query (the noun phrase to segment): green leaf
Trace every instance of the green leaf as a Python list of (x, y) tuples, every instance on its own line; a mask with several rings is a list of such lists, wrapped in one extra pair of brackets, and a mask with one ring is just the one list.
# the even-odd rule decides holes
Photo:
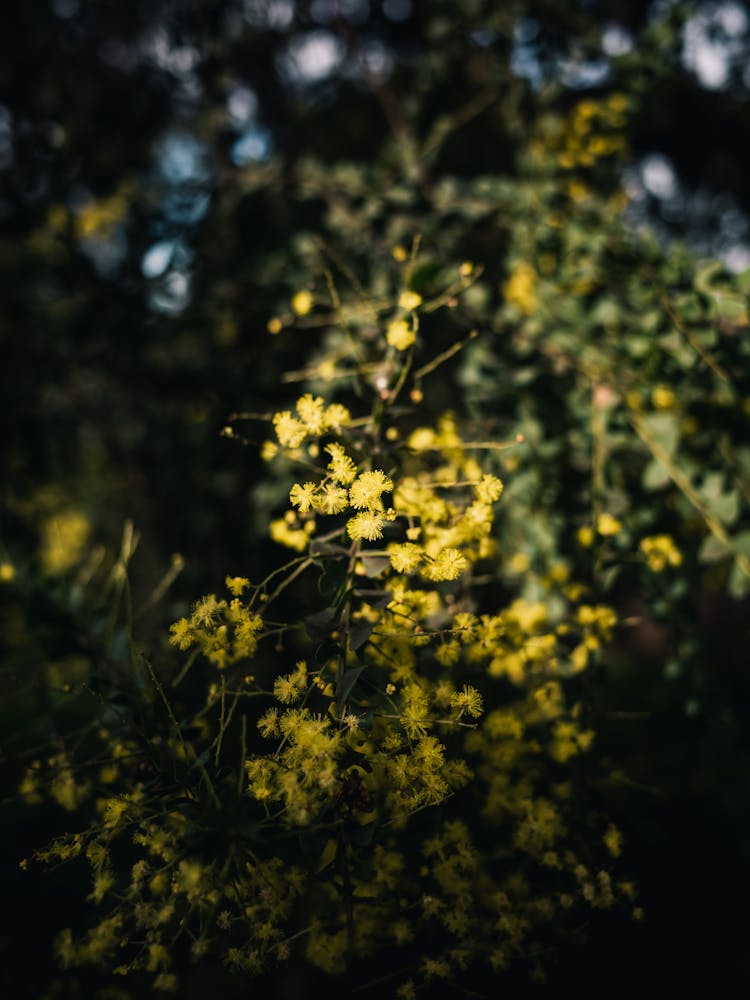
[(731, 596), (739, 600), (744, 598), (750, 594), (750, 577), (742, 567), (736, 558), (733, 563), (729, 578), (728, 589)]
[(671, 456), (675, 453), (680, 435), (678, 419), (675, 413), (661, 412), (646, 415), (643, 419), (651, 435), (664, 451)]
[(724, 266), (721, 261), (713, 259), (707, 262), (698, 269), (695, 274), (693, 283), (695, 288), (699, 291), (708, 295), (712, 294), (711, 287), (715, 278), (724, 271)]
[(643, 472), (642, 479), (642, 485), (643, 489), (650, 492), (659, 490), (668, 486), (671, 480), (669, 474), (664, 466), (658, 460), (654, 459), (647, 464)]
[(335, 598), (339, 593), (346, 581), (347, 577), (347, 565), (345, 561), (341, 560), (327, 561), (318, 582), (318, 589), (321, 595), (326, 598)]
[(365, 669), (367, 665), (363, 664), (343, 672), (340, 684), (336, 693), (336, 702), (339, 710), (347, 700), (357, 681), (362, 673)]
[(371, 578), (375, 578), (381, 575), (390, 565), (390, 560), (388, 556), (372, 555), (364, 554), (361, 558), (362, 563), (365, 571), (365, 575)]
[(728, 557), (731, 553), (731, 548), (712, 534), (705, 537), (700, 547), (698, 554), (698, 559), (701, 563), (710, 564), (718, 562)]
[(338, 844), (337, 840), (330, 837), (327, 841), (319, 859), (315, 870), (317, 875), (321, 873), (335, 861), (338, 851)]
[(355, 652), (363, 646), (369, 638), (373, 629), (373, 623), (365, 620), (360, 620), (352, 624), (349, 630), (349, 646), (351, 650)]
[(735, 522), (739, 514), (739, 492), (735, 489), (724, 492), (724, 477), (722, 472), (710, 472), (706, 476), (700, 488), (699, 492), (710, 512), (725, 524), (730, 525)]
[(333, 630), (334, 622), (336, 618), (336, 609), (333, 607), (327, 607), (321, 611), (305, 617), (302, 622), (308, 635), (313, 642), (321, 642), (328, 638)]
[(356, 589), (354, 593), (356, 597), (360, 598), (375, 610), (380, 610), (384, 608), (391, 602), (393, 595), (392, 591), (386, 590), (378, 590)]

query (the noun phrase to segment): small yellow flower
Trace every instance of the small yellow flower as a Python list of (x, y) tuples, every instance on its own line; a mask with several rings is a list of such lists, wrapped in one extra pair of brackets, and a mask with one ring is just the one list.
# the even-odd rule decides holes
[(13, 564), (7, 561), (0, 563), (0, 582), (11, 582), (15, 577), (16, 573)]
[(422, 302), (422, 297), (417, 293), (410, 290), (404, 290), (399, 297), (399, 307), (407, 311), (411, 311), (417, 309)]
[(682, 555), (671, 536), (666, 534), (653, 536), (642, 539), (639, 545), (639, 549), (644, 556), (648, 567), (653, 572), (660, 573), (668, 566), (676, 567), (682, 564)]
[(280, 333), (283, 327), (282, 321), (276, 317), (272, 317), (267, 323), (266, 327), (268, 332), (273, 335), (276, 335)]
[(296, 315), (303, 316), (309, 314), (313, 306), (313, 298), (310, 292), (306, 290), (301, 290), (295, 294), (292, 300), (292, 308)]
[(603, 536), (612, 536), (616, 534), (621, 530), (622, 526), (621, 522), (609, 513), (605, 512), (600, 514), (597, 520), (597, 532)]
[(331, 460), (328, 465), (331, 475), (334, 480), (342, 485), (347, 485), (353, 482), (356, 477), (356, 466), (354, 462), (346, 453), (342, 445), (333, 442), (326, 446), (325, 451), (331, 456)]
[(423, 575), (434, 581), (448, 581), (457, 579), (467, 568), (468, 562), (465, 556), (456, 548), (445, 548), (439, 554), (423, 571)]
[(536, 274), (534, 270), (528, 263), (521, 261), (516, 264), (503, 288), (506, 301), (517, 308), (522, 314), (531, 315), (537, 307), (537, 299), (535, 291), (536, 281)]
[(673, 409), (676, 404), (676, 396), (667, 386), (661, 385), (657, 385), (653, 390), (651, 396), (652, 403), (655, 408), (664, 410)]
[(421, 547), (409, 542), (401, 544), (394, 544), (388, 547), (388, 552), (392, 568), (397, 572), (402, 573), (410, 573), (416, 570), (422, 561), (423, 555), (423, 551)]
[(482, 503), (488, 504), (498, 500), (503, 491), (504, 486), (501, 480), (492, 475), (486, 474), (482, 478), (476, 485), (476, 495), (478, 500)]
[(275, 414), (273, 418), (273, 424), (279, 442), (283, 447), (296, 448), (300, 446), (304, 440), (307, 434), (307, 430), (305, 426), (302, 422), (292, 415), (290, 411), (282, 411)]
[(269, 441), (264, 441), (261, 447), (261, 457), (264, 462), (269, 462), (279, 453), (279, 447), (275, 442)]
[(392, 248), (391, 254), (394, 260), (398, 262), (403, 262), (408, 258), (408, 253), (405, 247), (401, 245), (397, 245)]
[(382, 508), (381, 493), (393, 491), (393, 482), (381, 469), (363, 472), (351, 485), (349, 495), (351, 505), (357, 509), (374, 509), (378, 510)]
[(240, 577), (233, 577), (227, 576), (225, 582), (226, 586), (235, 597), (239, 597), (248, 586), (250, 586), (250, 581), (248, 578)]
[(619, 857), (622, 849), (622, 836), (620, 832), (614, 825), (610, 824), (603, 838), (603, 841), (609, 852), (614, 857)]
[(315, 499), (315, 508), (322, 513), (329, 515), (333, 515), (341, 512), (347, 508), (348, 504), (348, 493), (345, 488), (331, 483), (328, 483), (322, 487), (320, 492)]
[(330, 430), (339, 431), (351, 422), (351, 415), (349, 410), (341, 404), (330, 404), (325, 410), (324, 417), (325, 430)]
[(588, 525), (584, 525), (577, 530), (577, 539), (580, 545), (585, 548), (591, 547), (594, 541), (594, 532), (592, 527)]
[(383, 537), (383, 528), (387, 520), (385, 516), (374, 511), (368, 510), (362, 510), (347, 522), (347, 531), (352, 540), (364, 539), (370, 541), (374, 541)]
[(474, 687), (468, 685), (464, 685), (461, 691), (455, 694), (451, 700), (451, 707), (457, 708), (461, 714), (465, 713), (477, 719), (483, 713), (482, 696)]
[(291, 504), (296, 507), (302, 513), (306, 513), (315, 505), (316, 497), (316, 485), (312, 482), (306, 482), (304, 485), (296, 484), (291, 488), (289, 496)]
[(416, 338), (416, 334), (405, 319), (398, 319), (391, 322), (387, 328), (386, 337), (387, 343), (392, 347), (399, 351), (405, 351), (414, 344)]
[(299, 418), (305, 426), (307, 433), (314, 435), (321, 435), (326, 428), (325, 409), (324, 401), (322, 397), (314, 397), (309, 393), (304, 395), (297, 401), (296, 408)]

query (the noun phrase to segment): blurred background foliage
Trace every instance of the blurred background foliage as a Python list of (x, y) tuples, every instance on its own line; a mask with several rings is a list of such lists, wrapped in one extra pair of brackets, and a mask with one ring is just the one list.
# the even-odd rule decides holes
[[(79, 904), (73, 875), (17, 872), (19, 858), (68, 824), (61, 809), (20, 805), (14, 795), (23, 765), (46, 740), (67, 748), (91, 706), (76, 694), (97, 658), (126, 664), (122, 569), (129, 562), (138, 642), (165, 659), (165, 625), (230, 572), (248, 574), (279, 559), (266, 528), (284, 493), (264, 482), (257, 425), (231, 419), (239, 411), (266, 412), (326, 383), (318, 361), (336, 344), (323, 319), (327, 269), (346, 287), (377, 296), (404, 247), (421, 240), (413, 287), (427, 297), (467, 260), (477, 280), (452, 308), (422, 318), (425, 360), (478, 333), (424, 383), (425, 404), (433, 415), (453, 407), (485, 438), (524, 436), (523, 446), (505, 453), (499, 535), (504, 554), (502, 588), (538, 600), (566, 573), (589, 580), (598, 598), (615, 604), (625, 625), (587, 695), (613, 779), (600, 793), (621, 829), (648, 919), (638, 927), (607, 921), (549, 972), (553, 984), (594, 988), (605, 974), (638, 983), (647, 970), (662, 986), (729, 977), (740, 967), (742, 932), (724, 901), (748, 864), (748, 594), (750, 590), (749, 279), (750, 14), (740, 2), (517, 2), (377, 0), (154, 0), (124, 5), (101, 0), (42, 0), (4, 6), (0, 36), (0, 322), (3, 336), (0, 541), (3, 822), (7, 927), (0, 941), (5, 996), (128, 996), (93, 978), (56, 974), (49, 957), (51, 935)], [(309, 290), (313, 307), (293, 324), (292, 300)]]

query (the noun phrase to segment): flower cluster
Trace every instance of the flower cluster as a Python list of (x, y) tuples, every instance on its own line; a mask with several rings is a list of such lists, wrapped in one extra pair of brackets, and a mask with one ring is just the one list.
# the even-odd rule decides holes
[[(630, 896), (609, 866), (621, 848), (612, 831), (595, 833), (607, 860), (596, 864), (569, 820), (578, 790), (566, 769), (596, 744), (586, 707), (569, 682), (596, 661), (617, 623), (612, 609), (590, 600), (585, 584), (571, 582), (566, 566), (549, 573), (547, 592), (499, 600), (495, 589), (503, 550), (494, 519), (505, 490), (493, 449), (466, 436), (453, 412), (424, 424), (393, 404), (409, 373), (420, 294), (407, 289), (386, 310), (386, 336), (367, 340), (359, 398), (371, 397), (371, 411), (353, 416), (349, 406), (308, 392), (268, 419), (277, 439), (264, 445), (264, 456), (287, 482), (289, 509), (270, 524), (270, 535), (297, 554), (255, 584), (242, 575), (225, 578), (227, 597), (207, 594), (171, 627), (170, 644), (192, 654), (166, 687), (147, 661), (140, 682), (153, 686), (148, 725), (98, 729), (101, 764), (85, 782), (75, 779), (75, 762), (61, 755), (59, 768), (30, 768), (22, 790), (30, 801), (48, 791), (68, 810), (89, 795), (97, 816), (85, 832), (60, 840), (38, 855), (43, 861), (85, 856), (92, 870), (91, 902), (101, 910), (99, 923), (84, 935), (62, 932), (57, 949), (62, 964), (106, 963), (120, 975), (148, 972), (157, 991), (178, 990), (174, 943), (188, 941), (193, 959), (218, 951), (229, 969), (255, 975), (302, 947), (308, 961), (331, 974), (374, 952), (420, 943), (425, 955), (403, 979), (398, 996), (483, 963), (498, 971), (529, 949), (540, 925), (554, 926), (572, 906), (629, 905)], [(302, 602), (287, 621), (281, 609), (292, 588), (300, 588)], [(182, 686), (189, 671), (194, 687), (205, 692), (197, 704)], [(299, 293), (293, 311), (302, 318), (314, 303)], [(411, 398), (420, 402), (422, 369), (416, 376)], [(119, 861), (126, 841), (131, 859), (126, 872)], [(600, 516), (599, 534), (613, 533)], [(318, 573), (318, 588), (303, 588)]]

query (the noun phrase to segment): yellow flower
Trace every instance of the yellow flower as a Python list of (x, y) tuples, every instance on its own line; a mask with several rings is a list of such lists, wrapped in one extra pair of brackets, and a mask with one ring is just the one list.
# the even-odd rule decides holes
[(351, 485), (349, 495), (351, 505), (357, 509), (382, 509), (381, 493), (393, 491), (393, 482), (381, 469), (363, 472)]
[(359, 513), (349, 520), (347, 524), (347, 531), (352, 540), (362, 539), (370, 541), (374, 541), (383, 537), (383, 527), (387, 520), (385, 516), (376, 512), (369, 510), (364, 510)]
[(226, 586), (235, 597), (239, 597), (250, 584), (249, 579), (242, 577), (233, 577), (227, 576), (225, 582)]
[(668, 566), (678, 567), (682, 561), (682, 555), (670, 535), (658, 535), (645, 538), (639, 543), (639, 548), (645, 558), (648, 568), (653, 572), (661, 572)]
[(414, 344), (416, 338), (416, 334), (405, 319), (398, 319), (391, 322), (388, 327), (386, 335), (387, 344), (399, 351), (405, 351)]
[(652, 390), (651, 397), (653, 405), (656, 409), (661, 409), (666, 410), (674, 408), (676, 404), (676, 398), (674, 393), (666, 386), (662, 385), (658, 385)]
[(515, 265), (503, 289), (506, 300), (509, 304), (513, 305), (521, 312), (526, 315), (531, 315), (537, 307), (537, 300), (535, 292), (536, 274), (534, 270), (528, 263), (521, 261)]
[(408, 290), (404, 290), (399, 297), (399, 307), (405, 310), (410, 311), (417, 309), (422, 302), (422, 298), (418, 293)]
[(44, 568), (50, 574), (58, 575), (66, 572), (82, 559), (91, 529), (90, 523), (84, 514), (74, 510), (62, 512), (52, 516), (45, 521), (42, 527), (42, 546), (41, 557)]
[(16, 573), (13, 564), (7, 561), (0, 563), (0, 581), (5, 582), (11, 582), (15, 577)]
[(292, 300), (292, 310), (299, 316), (305, 316), (311, 311), (313, 304), (313, 298), (310, 292), (306, 290), (301, 290), (295, 294)]
[(504, 486), (501, 480), (492, 475), (486, 474), (482, 478), (475, 486), (477, 499), (482, 503), (487, 504), (497, 501), (503, 492)]
[(456, 548), (445, 548), (439, 554), (423, 571), (423, 575), (434, 581), (449, 581), (458, 578), (468, 566), (468, 562), (464, 555)]
[(315, 503), (316, 485), (311, 482), (307, 482), (303, 485), (295, 484), (290, 491), (290, 501), (292, 505), (298, 508), (301, 513), (305, 513), (309, 511)]
[(276, 335), (280, 333), (283, 327), (283, 325), (280, 319), (276, 317), (272, 317), (274, 318), (269, 319), (266, 326), (268, 332), (273, 335)]
[(282, 411), (274, 415), (273, 419), (273, 423), (276, 434), (280, 444), (284, 447), (295, 448), (302, 444), (307, 434), (306, 426), (292, 415), (290, 411)]
[(308, 433), (312, 435), (320, 435), (325, 430), (326, 424), (324, 412), (324, 401), (322, 397), (314, 397), (309, 393), (304, 395), (297, 401), (296, 408), (298, 414)]
[(270, 441), (265, 441), (261, 448), (261, 457), (264, 462), (270, 462), (278, 453), (279, 449), (277, 443)]
[(351, 415), (349, 410), (344, 406), (340, 404), (332, 404), (326, 408), (324, 415), (324, 422), (326, 430), (340, 431), (342, 427), (348, 425), (351, 421)]
[(619, 857), (622, 849), (622, 836), (620, 832), (614, 825), (610, 824), (603, 838), (603, 841), (609, 852), (614, 857)]
[(348, 505), (348, 493), (346, 489), (340, 486), (328, 483), (322, 487), (322, 488), (315, 500), (315, 508), (324, 514), (333, 515), (342, 512)]
[(423, 551), (421, 547), (412, 543), (406, 543), (402, 544), (393, 544), (388, 547), (388, 552), (392, 568), (397, 572), (402, 573), (410, 573), (417, 569), (421, 562), (423, 555)]
[(328, 465), (332, 478), (337, 482), (343, 485), (347, 485), (353, 482), (356, 477), (356, 466), (354, 462), (346, 453), (343, 447), (340, 444), (332, 443), (326, 446), (325, 451), (331, 456), (331, 460)]
[(588, 525), (584, 525), (578, 529), (577, 538), (580, 545), (585, 548), (591, 547), (594, 540), (594, 532), (592, 527)]
[(477, 718), (483, 713), (482, 696), (474, 687), (468, 685), (464, 685), (461, 691), (455, 694), (451, 700), (451, 707), (459, 709), (460, 714), (466, 713), (475, 718)]
[(603, 536), (612, 536), (616, 534), (621, 530), (622, 526), (621, 522), (609, 513), (605, 512), (600, 514), (597, 520), (597, 532)]

